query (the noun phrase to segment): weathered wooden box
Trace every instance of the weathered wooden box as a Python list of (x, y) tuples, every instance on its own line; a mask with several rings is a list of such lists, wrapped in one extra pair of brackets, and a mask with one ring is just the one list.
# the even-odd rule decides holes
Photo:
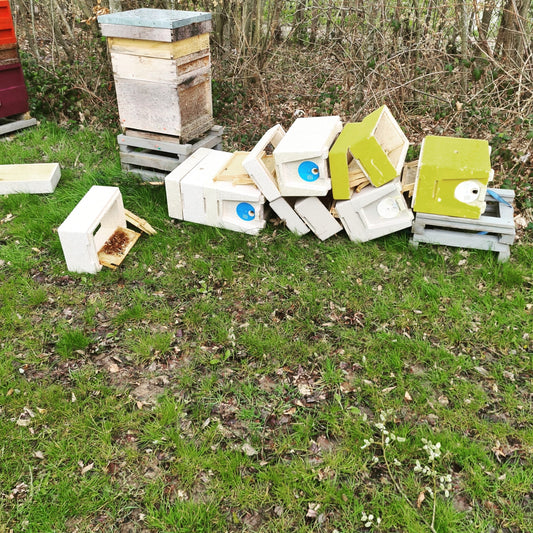
[(198, 150), (166, 177), (165, 182), (169, 217), (255, 235), (266, 226), (264, 206), (265, 200), (263, 195), (255, 185), (236, 185), (226, 181), (214, 181), (217, 175), (233, 157), (232, 153), (203, 148)]
[(8, 44), (0, 44), (0, 66), (5, 65), (9, 65), (17, 63), (20, 63), (20, 59), (18, 51), (18, 47), (16, 43), (10, 43)]
[(9, 0), (0, 0), (0, 45), (5, 44), (12, 44), (17, 42), (16, 35), (14, 29), (13, 21), (11, 12), (10, 7)]
[(21, 65), (18, 62), (13, 64), (0, 65), (0, 117), (6, 117), (18, 114), (25, 113), (29, 108), (27, 91)]
[[(486, 205), (484, 213), (477, 219), (421, 213), (417, 213), (412, 227), (413, 235), (411, 242), (416, 246), (419, 242), (457, 247), (486, 250), (491, 250), (498, 253), (498, 261), (505, 262), (510, 256), (510, 247), (515, 239), (515, 229), (513, 204), (515, 195), (513, 190), (497, 189), (491, 189), (486, 192), (485, 201)], [(490, 194), (495, 193), (496, 198)]]
[(213, 124), (211, 82), (211, 67), (209, 43), (209, 32), (211, 28), (211, 15), (206, 13), (153, 9), (140, 9), (98, 17), (103, 33), (107, 36), (113, 69), (121, 127), (176, 136), (183, 142), (196, 138), (210, 129)]

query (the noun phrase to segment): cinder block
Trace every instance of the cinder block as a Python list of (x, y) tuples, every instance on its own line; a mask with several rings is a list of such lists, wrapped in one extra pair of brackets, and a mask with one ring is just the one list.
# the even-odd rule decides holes
[(383, 106), (364, 118), (362, 122), (346, 124), (330, 151), (329, 158), (333, 197), (338, 200), (346, 200), (350, 198), (349, 172), (348, 165), (355, 160), (350, 166), (360, 170), (376, 188), (383, 185), (400, 175), (406, 156), (409, 144), (408, 140), (389, 110), (387, 106)]
[(353, 193), (350, 200), (338, 201), (336, 205), (336, 210), (349, 237), (352, 241), (365, 242), (406, 228), (410, 228), (414, 217), (412, 211), (408, 208), (401, 190), (399, 178), (380, 187), (368, 186), (358, 193)]
[(488, 183), (492, 178), (493, 173), (490, 164), (490, 148), (487, 141), (482, 140), (447, 137), (427, 136), (422, 143), (412, 203), (414, 212), (477, 219), (486, 210), (485, 197)]
[(0, 194), (28, 193), (37, 194), (53, 193), (60, 178), (60, 167), (58, 163), (39, 163), (37, 164), (28, 164), (0, 165)]
[(222, 181), (215, 181), (215, 177), (232, 157), (232, 153), (202, 148), (194, 153), (166, 177), (165, 182), (169, 216), (191, 222), (252, 234), (257, 234), (266, 224), (264, 209), (265, 198), (255, 185), (234, 185), (230, 182)]
[(319, 239), (323, 241), (327, 239), (342, 230), (342, 226), (333, 216), (321, 200), (316, 197), (299, 198), (295, 203), (294, 208), (296, 212)]
[(327, 117), (309, 117), (296, 119), (274, 150), (278, 186), (282, 196), (302, 197), (311, 196), (325, 196), (331, 188), (331, 183), (328, 166), (328, 155), (331, 147), (342, 128), (341, 117), (335, 116)]
[(67, 265), (69, 271), (84, 273), (96, 273), (100, 271), (102, 266), (98, 257), (98, 252), (118, 228), (126, 228), (126, 220), (121, 193), (117, 187), (93, 186), (86, 194), (65, 220), (58, 228), (58, 233)]

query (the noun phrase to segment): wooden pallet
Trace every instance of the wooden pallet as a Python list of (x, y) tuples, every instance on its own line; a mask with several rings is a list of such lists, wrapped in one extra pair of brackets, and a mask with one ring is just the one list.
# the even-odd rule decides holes
[(0, 118), (0, 136), (20, 130), (29, 127), (33, 126), (37, 124), (37, 120), (35, 118), (31, 118), (28, 113), (24, 113), (26, 114), (15, 115), (8, 117)]
[(498, 262), (506, 262), (510, 256), (510, 247), (515, 239), (515, 227), (513, 215), (514, 190), (491, 189), (504, 200), (500, 202), (487, 193), (485, 200), (487, 205), (485, 212), (477, 219), (444, 216), (431, 214), (417, 213), (412, 228), (413, 236), (411, 242), (417, 247), (419, 242), (474, 249), (490, 250), (498, 253)]
[(121, 165), (124, 171), (140, 175), (146, 181), (163, 181), (167, 175), (199, 148), (207, 148), (222, 149), (223, 126), (213, 126), (205, 136), (191, 143), (181, 144), (180, 139), (176, 137), (129, 129), (117, 136), (120, 152)]

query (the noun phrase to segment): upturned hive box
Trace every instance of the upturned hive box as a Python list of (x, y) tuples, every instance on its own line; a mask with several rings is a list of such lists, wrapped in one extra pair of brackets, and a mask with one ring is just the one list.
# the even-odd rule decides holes
[(211, 28), (211, 13), (145, 8), (106, 15), (98, 17), (102, 32), (107, 38), (113, 69), (120, 120), (122, 128), (151, 132), (179, 137), (184, 142), (197, 138), (210, 129), (213, 124), (212, 112), (211, 69), (209, 42), (209, 32)]

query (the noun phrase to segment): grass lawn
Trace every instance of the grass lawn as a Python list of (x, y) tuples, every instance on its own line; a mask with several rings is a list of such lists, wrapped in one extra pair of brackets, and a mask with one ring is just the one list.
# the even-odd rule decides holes
[[(310, 532), (533, 532), (532, 321), (533, 246), (526, 240), (512, 246), (510, 262), (499, 264), (494, 253), (424, 245), (413, 249), (405, 232), (362, 244), (351, 243), (344, 233), (322, 242), (310, 235), (299, 238), (273, 222), (257, 237), (171, 220), (167, 214), (164, 186), (151, 186), (121, 171), (114, 133), (67, 129), (46, 122), (0, 143), (0, 163), (60, 162), (63, 174), (54, 194), (0, 196), (0, 532)], [(68, 273), (56, 229), (93, 184), (120, 186), (126, 208), (149, 221), (159, 234), (141, 237), (118, 271), (105, 269), (96, 275)]]

